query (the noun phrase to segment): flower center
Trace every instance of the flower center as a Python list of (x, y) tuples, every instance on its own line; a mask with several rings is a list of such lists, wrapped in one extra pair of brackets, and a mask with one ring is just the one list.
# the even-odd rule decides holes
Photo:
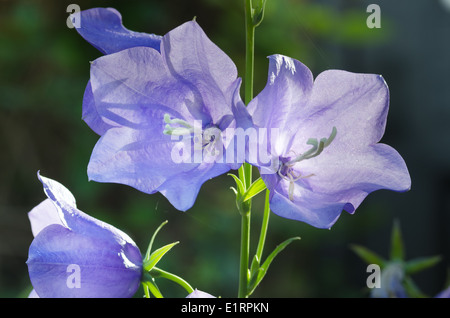
[(296, 173), (293, 168), (295, 164), (304, 160), (313, 158), (321, 154), (324, 149), (329, 146), (334, 139), (337, 133), (336, 127), (333, 127), (331, 134), (328, 138), (323, 138), (319, 140), (316, 138), (312, 138), (308, 139), (307, 144), (312, 146), (309, 150), (304, 153), (293, 158), (281, 158), (280, 162), (280, 166), (277, 173), (283, 179), (289, 182), (289, 189), (288, 193), (290, 201), (293, 201), (294, 188), (296, 180), (307, 178), (314, 176), (314, 174), (310, 174), (305, 176), (298, 172)]
[(205, 129), (199, 134), (194, 135), (194, 149), (203, 149), (211, 156), (215, 156), (220, 153), (222, 148), (221, 131), (218, 127), (214, 126), (210, 126)]
[(204, 129), (202, 129), (201, 121), (195, 123), (193, 125), (184, 120), (176, 118), (171, 118), (169, 114), (164, 114), (164, 121), (166, 124), (163, 133), (167, 135), (178, 136), (189, 136), (189, 138), (193, 138), (194, 146), (194, 150), (205, 150), (206, 153), (211, 156), (216, 156), (221, 152), (222, 148), (221, 130), (217, 126), (211, 125)]

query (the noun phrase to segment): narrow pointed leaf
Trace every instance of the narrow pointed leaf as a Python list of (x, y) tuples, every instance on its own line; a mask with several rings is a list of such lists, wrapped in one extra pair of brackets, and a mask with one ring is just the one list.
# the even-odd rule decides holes
[(395, 221), (394, 224), (391, 236), (391, 260), (403, 260), (404, 258), (404, 247), (400, 226), (398, 221)]
[(266, 186), (264, 182), (261, 178), (259, 178), (254, 182), (253, 182), (243, 196), (242, 201), (244, 202), (249, 200), (258, 194), (266, 189)]
[(157, 234), (164, 225), (168, 223), (168, 221), (166, 220), (158, 227), (152, 236), (152, 237), (149, 244), (144, 260), (144, 262), (148, 261), (148, 260), (150, 257), (150, 255), (153, 243), (155, 238)]
[(266, 260), (262, 265), (261, 268), (266, 271), (269, 267), (271, 263), (278, 254), (283, 250), (292, 242), (296, 240), (300, 240), (300, 237), (295, 237), (288, 239), (283, 242), (276, 247), (274, 251), (270, 254)]
[(427, 298), (427, 295), (422, 292), (415, 283), (410, 277), (405, 277), (404, 282), (403, 280), (403, 285), (407, 293), (410, 298)]
[(144, 271), (148, 272), (149, 271), (153, 268), (168, 251), (174, 246), (180, 242), (175, 242), (170, 244), (169, 244), (162, 247), (156, 250), (150, 255), (148, 260), (144, 263)]
[(380, 256), (374, 252), (362, 246), (356, 245), (351, 245), (351, 249), (364, 261), (368, 264), (376, 264), (382, 267), (385, 263), (386, 261)]
[(237, 189), (234, 190), (237, 190), (237, 196), (239, 196), (243, 195), (245, 191), (243, 182), (237, 176), (233, 174), (227, 174), (230, 176), (234, 179), (236, 183)]
[(159, 290), (159, 289), (155, 283), (148, 280), (144, 282), (143, 283), (148, 290), (157, 298), (163, 298), (163, 296)]
[(301, 238), (299, 237), (295, 237), (288, 239), (283, 242), (276, 247), (274, 251), (270, 254), (266, 260), (258, 270), (250, 278), (248, 286), (248, 292), (247, 296), (248, 296), (253, 293), (253, 292), (262, 280), (267, 272), (268, 269), (270, 265), (277, 255), (283, 250), (292, 242), (295, 240), (299, 240)]
[(433, 266), (437, 264), (443, 258), (440, 256), (432, 256), (434, 257), (419, 258), (412, 260), (406, 262), (405, 267), (405, 272), (408, 274), (412, 274), (416, 273)]
[(262, 268), (258, 268), (256, 272), (251, 276), (249, 280), (247, 292), (247, 296), (250, 296), (254, 291), (261, 281), (265, 274), (265, 272)]

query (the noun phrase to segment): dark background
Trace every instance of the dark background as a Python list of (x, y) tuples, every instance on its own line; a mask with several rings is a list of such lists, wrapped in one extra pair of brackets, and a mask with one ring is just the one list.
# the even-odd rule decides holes
[[(182, 276), (195, 287), (223, 297), (236, 297), (238, 284), (240, 217), (235, 207), (231, 177), (224, 175), (204, 184), (193, 208), (184, 213), (175, 210), (161, 194), (147, 195), (122, 185), (88, 182), (86, 170), (91, 151), (98, 138), (81, 119), (81, 105), (84, 89), (89, 76), (89, 62), (102, 55), (81, 38), (76, 31), (66, 26), (66, 8), (72, 2), (84, 9), (101, 6), (114, 7), (122, 13), (124, 25), (131, 30), (163, 35), (177, 26), (195, 17), (210, 38), (232, 58), (243, 76), (245, 47), (243, 0), (99, 1), (50, 1), (0, 0), (0, 297), (26, 297), (31, 289), (25, 262), (32, 237), (27, 212), (45, 198), (36, 172), (63, 183), (75, 196), (80, 209), (127, 232), (144, 253), (153, 231), (165, 220), (169, 221), (157, 237), (155, 248), (178, 240), (180, 243), (159, 263), (162, 268)], [(253, 295), (259, 297), (368, 297), (366, 265), (348, 248), (352, 244), (364, 245), (387, 258), (389, 250), (390, 231), (394, 220), (399, 220), (403, 233), (407, 259), (440, 254), (443, 258), (439, 264), (413, 277), (418, 286), (432, 297), (446, 286), (447, 270), (450, 265), (450, 78), (450, 1), (427, 0), (335, 1), (267, 0), (265, 19), (256, 33), (255, 94), (265, 86), (268, 62), (266, 56), (276, 53), (288, 55), (305, 63), (316, 75), (327, 69), (343, 69), (354, 72), (382, 74), (389, 85), (391, 98), (387, 129), (382, 141), (395, 147), (406, 161), (412, 178), (412, 189), (407, 193), (380, 191), (371, 194), (353, 215), (343, 214), (332, 230), (320, 230), (305, 224), (281, 218), (272, 213), (265, 255), (284, 239), (300, 235), (302, 240), (294, 242), (273, 263), (267, 276)], [(373, 2), (381, 7), (381, 29), (370, 29), (366, 26), (367, 6)], [(262, 212), (261, 197), (254, 201), (252, 225), (252, 254), (255, 250)], [(172, 283), (158, 280), (164, 295), (185, 297), (184, 291)]]

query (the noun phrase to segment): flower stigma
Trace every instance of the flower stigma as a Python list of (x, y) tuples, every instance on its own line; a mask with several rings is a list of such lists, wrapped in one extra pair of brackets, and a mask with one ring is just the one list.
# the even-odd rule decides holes
[(324, 149), (329, 146), (336, 136), (337, 132), (336, 127), (333, 127), (332, 131), (329, 137), (320, 139), (320, 141), (316, 138), (312, 138), (308, 139), (307, 144), (312, 146), (309, 150), (302, 154), (294, 157), (293, 159), (289, 158), (287, 160), (280, 159), (280, 166), (277, 172), (280, 177), (285, 180), (289, 182), (289, 188), (288, 193), (290, 201), (293, 201), (293, 198), (295, 181), (315, 176), (315, 174), (310, 174), (305, 176), (298, 172), (296, 173), (293, 169), (296, 163), (303, 161), (301, 160), (309, 159), (313, 158), (321, 154)]
[(194, 126), (193, 126), (186, 121), (178, 118), (171, 119), (169, 114), (166, 113), (164, 116), (164, 121), (166, 124), (163, 133), (167, 135), (176, 135), (174, 136), (188, 135), (194, 132)]

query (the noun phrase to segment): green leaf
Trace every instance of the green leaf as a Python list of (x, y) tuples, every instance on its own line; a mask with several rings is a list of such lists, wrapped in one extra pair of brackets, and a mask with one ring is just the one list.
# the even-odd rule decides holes
[(298, 237), (294, 237), (289, 239), (288, 239), (283, 242), (276, 247), (275, 249), (268, 257), (261, 267), (262, 268), (263, 268), (266, 272), (274, 258), (283, 250), (292, 242), (295, 240), (299, 240), (302, 238)]
[(405, 272), (408, 274), (412, 274), (416, 273), (433, 266), (437, 264), (442, 259), (441, 256), (435, 256), (431, 257), (427, 257), (419, 258), (405, 262)]
[(390, 259), (393, 260), (403, 260), (405, 255), (404, 254), (404, 246), (400, 228), (399, 222), (395, 220), (393, 227), (391, 237), (391, 244)]
[(376, 264), (380, 266), (381, 267), (383, 267), (386, 261), (380, 256), (374, 252), (370, 250), (365, 247), (358, 245), (351, 245), (350, 248), (364, 261), (368, 264)]
[(406, 291), (406, 292), (410, 298), (427, 298), (427, 295), (422, 292), (415, 283), (410, 277), (405, 277), (403, 281), (403, 285)]
[(236, 183), (237, 189), (234, 189), (238, 198), (244, 194), (245, 190), (244, 185), (241, 179), (239, 179), (236, 175), (232, 174), (227, 174), (230, 176), (234, 179)]
[(262, 280), (267, 272), (268, 269), (272, 262), (279, 253), (286, 248), (289, 244), (295, 240), (300, 240), (300, 237), (294, 237), (289, 239), (288, 239), (283, 242), (277, 246), (274, 250), (268, 257), (264, 263), (258, 269), (255, 273), (250, 279), (248, 286), (248, 292), (247, 296), (250, 295), (259, 284)]
[(266, 0), (257, 0), (258, 4), (255, 7), (252, 14), (253, 22), (253, 24), (255, 27), (259, 25), (262, 21), (264, 16), (264, 12), (265, 8)]
[(166, 220), (158, 227), (152, 236), (145, 256), (144, 261), (145, 262), (149, 259), (153, 243), (155, 238), (157, 234), (164, 225), (168, 223), (168, 221)]
[(180, 242), (175, 242), (170, 244), (169, 244), (162, 247), (156, 250), (150, 255), (148, 260), (144, 262), (143, 266), (144, 270), (144, 271), (149, 272), (160, 260), (172, 247), (179, 243)]
[(266, 189), (266, 186), (264, 182), (261, 178), (259, 178), (254, 182), (252, 183), (248, 189), (244, 194), (242, 198), (242, 202), (245, 202), (249, 200), (258, 194)]
[(144, 286), (144, 288), (147, 288), (149, 292), (150, 292), (157, 298), (163, 298), (163, 297), (157, 286), (154, 282), (147, 280), (145, 281), (142, 282), (142, 283)]
[(257, 271), (259, 268), (259, 262), (258, 257), (259, 256), (255, 255), (252, 261), (250, 269), (250, 277), (254, 275)]
[(258, 268), (256, 272), (251, 276), (248, 282), (247, 295), (248, 296), (250, 296), (251, 295), (262, 280), (265, 274), (264, 270), (262, 268)]

